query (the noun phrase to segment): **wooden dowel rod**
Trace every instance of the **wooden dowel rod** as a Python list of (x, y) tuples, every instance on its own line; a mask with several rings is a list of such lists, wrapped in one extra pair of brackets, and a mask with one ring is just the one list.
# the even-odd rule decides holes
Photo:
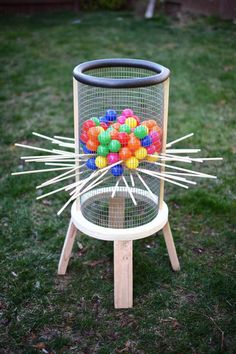
[(73, 138), (66, 137), (55, 135), (54, 138), (59, 139), (71, 141), (75, 141), (75, 139)]
[(19, 172), (14, 172), (10, 174), (13, 175), (17, 175), (30, 174), (35, 173), (52, 172), (62, 170), (67, 170), (72, 168), (68, 167), (59, 167), (61, 168), (57, 167), (59, 168), (44, 169), (38, 170), (25, 171)]
[(166, 153), (175, 153), (179, 154), (186, 153), (197, 153), (201, 151), (201, 149), (168, 149), (167, 148)]
[(36, 189), (46, 186), (46, 185), (51, 183), (51, 182), (63, 177), (73, 172), (78, 169), (78, 166), (75, 167), (66, 172), (55, 177), (44, 182), (39, 186), (36, 187)]
[[(14, 145), (16, 146), (25, 148), (34, 150), (47, 152), (51, 153), (55, 153), (55, 151), (47, 149), (35, 147), (33, 146), (21, 144), (15, 143)], [(58, 149), (57, 151), (59, 151)], [(64, 154), (64, 151), (63, 152)]]
[(168, 168), (177, 170), (187, 172), (189, 172), (193, 174), (201, 175), (206, 177), (207, 175), (210, 178), (217, 178), (216, 176), (208, 175), (209, 174), (202, 173), (195, 171), (187, 169), (174, 166), (168, 164), (164, 164), (157, 162), (153, 162), (147, 161), (145, 162), (151, 163), (156, 165), (168, 167)]
[(194, 134), (195, 133), (192, 133), (188, 134), (182, 137), (172, 141), (166, 144), (166, 146), (167, 148), (178, 142), (186, 139), (193, 136)]
[(121, 179), (121, 177), (119, 177), (115, 185), (114, 189), (112, 193), (111, 198), (114, 198), (119, 184)]
[(143, 184), (146, 189), (149, 193), (151, 197), (151, 199), (154, 199), (155, 201), (155, 196), (144, 180), (136, 170), (136, 174), (140, 180)]
[(130, 171), (130, 175), (131, 183), (132, 187), (135, 187), (135, 184), (133, 175)]
[(141, 172), (152, 176), (159, 179), (166, 181), (171, 183), (182, 187), (186, 189), (188, 189), (188, 186), (185, 185), (174, 181), (170, 179), (166, 178), (165, 177), (156, 175), (146, 170), (140, 169), (136, 169)]
[(132, 199), (134, 205), (137, 206), (137, 203), (129, 186), (127, 182), (125, 177), (124, 176), (123, 174), (122, 178), (125, 184), (129, 194), (131, 198), (131, 201)]

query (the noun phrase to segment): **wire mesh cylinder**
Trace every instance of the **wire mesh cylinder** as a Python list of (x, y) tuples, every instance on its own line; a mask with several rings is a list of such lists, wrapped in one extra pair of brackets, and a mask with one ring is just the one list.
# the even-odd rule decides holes
[[(122, 160), (123, 172), (121, 176), (113, 176), (108, 162), (107, 168), (98, 173), (87, 167), (86, 161), (94, 156), (94, 160), (99, 154), (98, 151), (89, 151), (90, 145), (82, 137), (83, 133), (88, 134), (84, 130), (85, 122), (95, 118), (99, 119), (101, 125), (107, 124), (108, 128), (117, 122), (117, 117), (122, 116), (122, 112), (127, 108), (133, 111), (132, 116), (137, 117), (138, 124), (145, 125), (146, 121), (155, 121), (162, 134), (159, 152), (165, 151), (165, 144), (166, 128), (165, 119), (167, 119), (165, 100), (165, 83), (169, 76), (169, 70), (157, 64), (142, 60), (120, 59), (109, 59), (105, 60), (98, 60), (81, 64), (74, 69), (74, 77), (75, 81), (74, 90), (75, 105), (77, 109), (75, 113), (75, 125), (76, 149), (79, 154), (92, 154), (84, 155), (79, 163), (85, 165), (80, 168), (80, 179), (88, 178), (88, 182), (78, 198), (82, 213), (86, 219), (96, 225), (117, 228), (131, 228), (143, 225), (151, 221), (157, 216), (160, 198), (160, 180), (152, 176), (152, 171), (160, 172), (160, 166), (156, 165), (150, 156), (138, 160), (139, 167), (129, 166), (126, 160)], [(110, 110), (115, 111), (118, 115), (110, 121), (106, 121), (106, 112)], [(152, 149), (144, 145), (144, 138), (139, 140), (149, 153), (148, 155), (153, 155)], [(135, 128), (131, 126), (128, 136), (134, 135)], [(136, 168), (147, 170), (150, 174), (142, 172)], [(135, 150), (131, 150), (132, 156), (136, 157)], [(92, 173), (94, 177), (89, 180)], [(108, 150), (111, 145), (107, 144)], [(121, 156), (118, 150), (117, 155)]]

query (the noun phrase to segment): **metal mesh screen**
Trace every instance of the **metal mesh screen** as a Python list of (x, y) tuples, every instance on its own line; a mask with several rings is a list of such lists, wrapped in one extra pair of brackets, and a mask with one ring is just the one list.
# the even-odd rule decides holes
[[(85, 218), (93, 223), (104, 227), (125, 228), (130, 228), (143, 225), (154, 219), (158, 212), (159, 180), (149, 175), (142, 175), (142, 177), (153, 193), (153, 198), (147, 190), (136, 174), (135, 170), (131, 170), (124, 168), (124, 175), (131, 189), (137, 203), (136, 207), (132, 201), (122, 178), (116, 192), (115, 198), (111, 198), (111, 196), (118, 178), (108, 173), (109, 178), (80, 197), (81, 210)], [(103, 116), (107, 109), (114, 109), (119, 116), (125, 108), (130, 108), (142, 121), (148, 119), (154, 119), (161, 128), (163, 127), (163, 83), (150, 86), (134, 88), (104, 88), (91, 86), (78, 82), (79, 130), (79, 136), (81, 131), (83, 122), (94, 117), (98, 117)], [(125, 79), (130, 78), (141, 78), (153, 75), (152, 71), (147, 69), (132, 67), (104, 67), (86, 71), (86, 74), (97, 77)], [(150, 170), (158, 171), (158, 167), (144, 161), (140, 163), (140, 167)], [(89, 176), (92, 171), (83, 166), (84, 172), (83, 177)], [(134, 179), (135, 186), (132, 188), (130, 172)], [(83, 151), (81, 141), (79, 149), (82, 154)]]

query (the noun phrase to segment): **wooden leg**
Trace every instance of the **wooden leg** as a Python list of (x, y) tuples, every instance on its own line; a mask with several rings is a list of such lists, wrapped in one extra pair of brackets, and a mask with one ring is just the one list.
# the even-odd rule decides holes
[(115, 308), (131, 308), (133, 305), (133, 251), (132, 253), (133, 247), (133, 241), (114, 241), (114, 300)]
[(58, 267), (58, 273), (59, 275), (63, 275), (67, 272), (66, 271), (71, 254), (77, 230), (75, 226), (72, 221), (71, 219), (70, 221), (66, 237), (64, 243), (60, 258), (59, 264)]
[(168, 253), (172, 268), (175, 271), (179, 271), (180, 269), (180, 265), (178, 259), (174, 242), (171, 231), (170, 227), (169, 222), (167, 222), (163, 229), (163, 232), (166, 245)]

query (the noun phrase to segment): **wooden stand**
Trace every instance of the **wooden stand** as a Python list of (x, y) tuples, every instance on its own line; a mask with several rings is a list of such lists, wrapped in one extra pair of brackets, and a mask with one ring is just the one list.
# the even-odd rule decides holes
[[(72, 208), (72, 216), (67, 233), (61, 255), (58, 268), (58, 275), (65, 275), (71, 253), (77, 230), (84, 232), (88, 235), (97, 238), (107, 240), (112, 240), (114, 243), (114, 302), (115, 308), (131, 308), (133, 305), (133, 239), (143, 238), (141, 236), (134, 232), (133, 236), (128, 233), (127, 229), (120, 229), (121, 238), (118, 237), (119, 229), (114, 229), (118, 224), (120, 228), (123, 224), (124, 218), (124, 213), (117, 214), (115, 211), (117, 204), (124, 204), (124, 198), (117, 197), (111, 200), (109, 207), (109, 229), (96, 226), (96, 233), (94, 230), (94, 225), (91, 224), (92, 230), (89, 229), (89, 223), (85, 220), (80, 212), (76, 212), (76, 204)], [(163, 205), (167, 210), (162, 216), (162, 211), (159, 211), (159, 215), (155, 224), (155, 229), (153, 233), (162, 229), (171, 265), (174, 271), (179, 271), (180, 267), (168, 219), (168, 209), (165, 203)], [(110, 230), (110, 237), (107, 236), (107, 230)], [(117, 208), (120, 210), (124, 210), (124, 208)], [(101, 234), (104, 228), (104, 235)], [(142, 236), (146, 237), (147, 235)]]

